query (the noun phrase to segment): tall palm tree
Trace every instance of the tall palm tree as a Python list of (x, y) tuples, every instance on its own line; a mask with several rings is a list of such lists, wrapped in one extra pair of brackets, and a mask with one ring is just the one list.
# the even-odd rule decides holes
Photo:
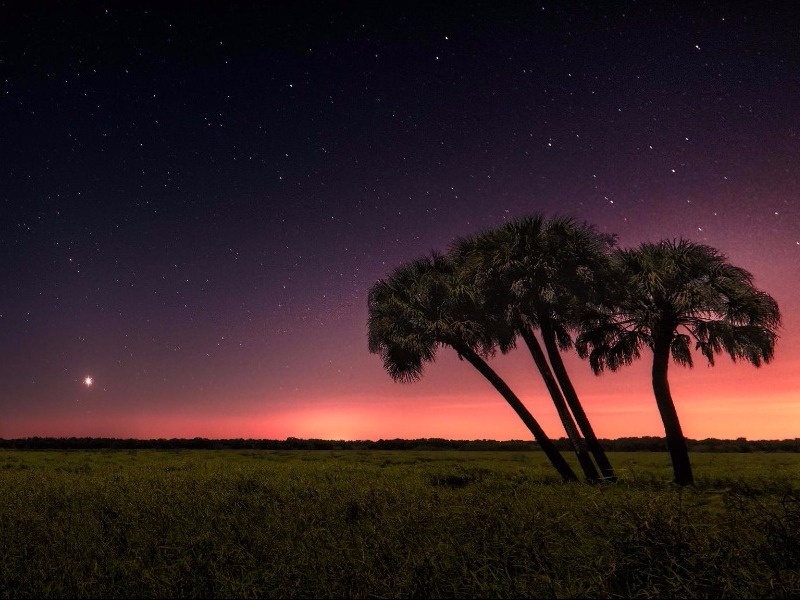
[[(590, 297), (598, 271), (607, 263), (607, 255), (612, 239), (598, 234), (591, 226), (575, 224), (570, 218), (545, 219), (542, 215), (535, 215), (510, 222), (504, 226), (473, 237), (463, 238), (454, 244), (452, 252), (464, 277), (475, 282), (485, 298), (488, 313), (497, 315), (523, 339), (546, 385), (564, 426), (588, 478), (599, 478), (587, 450), (592, 453), (604, 478), (611, 481), (616, 479), (613, 469), (596, 436), (560, 356), (560, 350), (568, 350), (572, 345), (570, 331), (578, 328), (582, 311)], [(535, 334), (536, 328), (540, 332), (550, 364), (546, 360)], [(498, 344), (501, 350), (509, 349), (509, 345)], [(585, 440), (580, 435), (574, 421), (583, 433)]]
[(475, 316), (477, 312), (473, 290), (455, 277), (452, 261), (435, 254), (401, 266), (386, 279), (378, 281), (370, 290), (368, 300), (368, 340), (370, 352), (378, 354), (383, 360), (385, 370), (395, 381), (412, 382), (421, 378), (425, 363), (434, 361), (439, 347), (450, 347), (482, 374), (506, 400), (529, 429), (545, 454), (565, 481), (577, 481), (577, 477), (539, 424), (505, 382), (488, 364), (483, 357), (492, 353), (493, 342)]
[(773, 298), (754, 287), (752, 274), (729, 263), (726, 256), (712, 247), (682, 239), (641, 244), (638, 249), (618, 250), (612, 256), (616, 279), (616, 292), (586, 320), (576, 345), (580, 356), (588, 357), (595, 374), (607, 368), (613, 371), (639, 357), (644, 345), (653, 351), (652, 382), (655, 398), (664, 426), (676, 484), (692, 485), (694, 481), (685, 440), (668, 384), (668, 370), (670, 354), (676, 363), (692, 367), (691, 342), (713, 366), (715, 354), (725, 351), (734, 360), (743, 359), (757, 367), (772, 360), (781, 318), (778, 306)]

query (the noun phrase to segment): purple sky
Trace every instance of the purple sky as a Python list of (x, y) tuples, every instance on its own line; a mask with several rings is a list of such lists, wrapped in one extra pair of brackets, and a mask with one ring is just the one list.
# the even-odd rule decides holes
[[(800, 352), (793, 340), (800, 329), (800, 116), (797, 29), (790, 3), (516, 3), (376, 3), (371, 6), (346, 3), (52, 3), (6, 2), (0, 10), (0, 109), (4, 155), (0, 171), (0, 438), (40, 435), (105, 435), (125, 437), (407, 437), (528, 438), (527, 432), (501, 398), (467, 365), (444, 353), (420, 384), (393, 384), (366, 344), (366, 293), (376, 278), (432, 249), (445, 251), (452, 240), (533, 212), (568, 215), (619, 235), (621, 246), (681, 236), (713, 245), (754, 273), (757, 285), (778, 299), (785, 321), (774, 363), (758, 370), (720, 358), (718, 367), (672, 368), (673, 391), (689, 437), (797, 437), (800, 423)], [(647, 362), (596, 379), (584, 362), (569, 356), (570, 370), (600, 436), (662, 435), (648, 380)], [(524, 355), (498, 359), (497, 366), (555, 438), (558, 423)]]

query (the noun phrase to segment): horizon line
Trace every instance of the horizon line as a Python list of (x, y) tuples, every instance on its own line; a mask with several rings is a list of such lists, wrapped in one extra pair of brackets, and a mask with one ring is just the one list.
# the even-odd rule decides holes
[[(375, 443), (389, 441), (397, 441), (410, 442), (419, 441), (476, 442), (487, 442), (502, 443), (506, 442), (539, 444), (536, 440), (518, 439), (505, 439), (501, 440), (489, 438), (455, 438), (433, 437), (411, 438), (346, 439), (342, 438), (301, 438), (290, 436), (280, 439), (276, 438), (228, 437), (221, 438), (197, 436), (193, 437), (164, 437), (152, 438), (130, 437), (80, 436), (24, 436), (26, 437), (6, 438), (0, 437), (0, 443), (7, 442), (30, 440), (97, 440), (120, 441), (193, 441), (202, 440), (219, 442), (232, 441), (267, 442), (312, 441), (357, 443)], [(715, 441), (721, 441), (734, 442), (738, 441), (755, 442), (776, 442), (799, 441), (800, 437), (788, 438), (751, 439), (746, 437), (726, 438), (707, 437), (703, 438), (693, 438), (685, 437), (686, 441), (692, 442)], [(597, 438), (601, 441), (638, 440), (666, 440), (665, 436), (623, 436), (615, 438)], [(550, 438), (554, 441), (570, 441), (565, 435), (557, 438)]]

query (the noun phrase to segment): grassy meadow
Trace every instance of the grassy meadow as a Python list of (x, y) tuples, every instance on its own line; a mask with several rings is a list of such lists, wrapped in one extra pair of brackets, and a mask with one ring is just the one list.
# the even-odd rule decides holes
[(540, 452), (390, 451), (314, 451), (152, 450), (42, 451), (0, 450), (0, 597), (499, 597), (800, 597), (800, 454), (692, 454), (698, 487), (684, 490), (669, 484), (672, 473), (666, 453), (610, 453), (622, 481), (613, 485), (562, 484)]

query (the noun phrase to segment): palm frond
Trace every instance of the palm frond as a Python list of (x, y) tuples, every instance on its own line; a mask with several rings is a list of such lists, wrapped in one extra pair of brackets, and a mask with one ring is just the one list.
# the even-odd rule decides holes
[(693, 362), (690, 347), (690, 339), (688, 335), (682, 334), (675, 334), (672, 340), (670, 351), (672, 356), (676, 363), (686, 366), (691, 367), (693, 366)]
[[(671, 355), (678, 364), (692, 366), (690, 341), (677, 331), (684, 326), (698, 338), (695, 347), (713, 366), (714, 355), (724, 351), (734, 359), (745, 359), (755, 365), (768, 361), (772, 355), (781, 319), (777, 304), (770, 296), (754, 287), (752, 275), (744, 269), (731, 265), (725, 255), (712, 247), (682, 239), (641, 244), (637, 249), (616, 250), (611, 256), (612, 286), (607, 286), (605, 303), (617, 323), (625, 322), (638, 330), (651, 345), (655, 331), (669, 330)], [(593, 322), (590, 313), (583, 316), (584, 345), (590, 343), (591, 337), (585, 334), (587, 329), (603, 326), (603, 322)], [(584, 348), (584, 356), (591, 352)]]

